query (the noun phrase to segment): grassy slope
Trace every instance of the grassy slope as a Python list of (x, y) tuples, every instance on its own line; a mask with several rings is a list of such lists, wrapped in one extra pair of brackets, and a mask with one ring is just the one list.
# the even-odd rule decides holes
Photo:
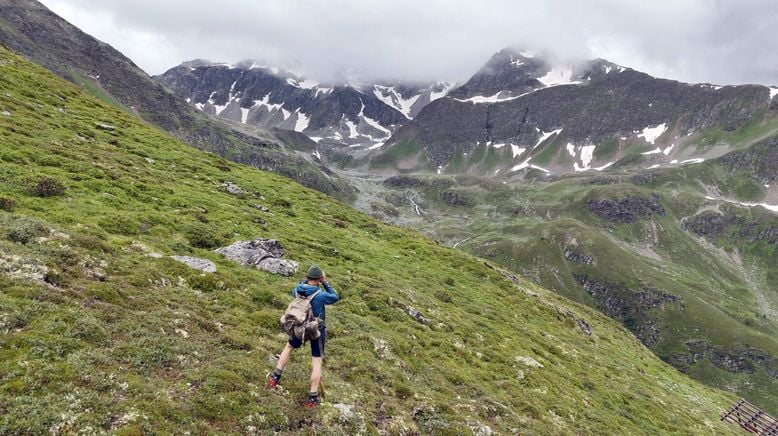
[[(735, 397), (697, 384), (658, 360), (623, 329), (605, 317), (521, 280), (516, 285), (469, 255), (439, 246), (414, 232), (384, 225), (327, 197), (279, 177), (237, 165), (190, 148), (2, 49), (0, 53), (0, 110), (11, 114), (0, 116), (0, 197), (16, 201), (14, 212), (0, 212), (2, 222), (0, 291), (0, 433), (93, 430), (184, 432), (300, 431), (324, 426), (333, 433), (380, 430), (466, 434), (482, 423), (503, 433), (520, 430), (537, 434), (698, 432), (722, 434), (734, 430), (719, 423), (718, 415)], [(330, 309), (328, 357), (324, 367), (328, 402), (352, 404), (355, 416), (344, 417), (329, 403), (313, 414), (299, 408), (306, 386), (308, 359), (300, 352), (286, 374), (287, 397), (271, 394), (263, 388), (264, 377), (284, 339), (276, 324), (295, 280), (233, 265), (206, 249), (192, 247), (255, 237), (278, 238), (295, 261), (322, 263), (344, 300)], [(206, 257), (217, 263), (219, 272), (207, 276), (169, 259), (148, 257), (148, 251)], [(41, 199), (29, 191), (45, 176), (65, 185), (65, 194)], [(248, 190), (248, 199), (229, 195), (218, 187), (226, 179)], [(433, 321), (424, 326), (404, 312), (411, 305)], [(46, 283), (17, 277), (40, 269), (47, 266)], [(517, 356), (533, 357), (544, 366), (536, 369), (516, 360)], [(583, 318), (594, 332), (585, 336), (575, 321)], [(115, 132), (96, 129), (96, 122), (117, 126)], [(271, 208), (265, 214), (250, 206), (256, 202)]]
[[(598, 305), (573, 278), (576, 272), (635, 290), (647, 286), (662, 289), (682, 298), (683, 303), (652, 312), (661, 327), (661, 340), (652, 346), (656, 353), (666, 359), (678, 354), (688, 354), (685, 341), (701, 339), (728, 349), (746, 346), (756, 347), (778, 357), (778, 342), (775, 338), (778, 320), (768, 308), (761, 307), (754, 286), (773, 301), (778, 284), (771, 273), (778, 265), (778, 252), (765, 241), (750, 243), (731, 237), (716, 241), (717, 249), (679, 227), (680, 220), (716, 203), (704, 200), (701, 183), (720, 186), (724, 194), (736, 197), (738, 186), (755, 184), (740, 174), (733, 174), (714, 162), (702, 165), (659, 173), (652, 185), (638, 186), (631, 183), (592, 185), (585, 183), (586, 177), (567, 178), (556, 182), (507, 186), (491, 181), (457, 177), (455, 188), (478, 200), (472, 209), (450, 208), (440, 200), (440, 192), (428, 188), (424, 193), (422, 208), (432, 214), (415, 226), (452, 244), (474, 235), (460, 244), (460, 248), (495, 261), (530, 278), (545, 287), (580, 302), (594, 306)], [(734, 373), (716, 368), (704, 361), (692, 366), (690, 374), (712, 385), (738, 392), (770, 410), (778, 410), (778, 380), (769, 376), (764, 368), (757, 368), (754, 374)], [(629, 195), (649, 197), (654, 193), (661, 193), (668, 215), (632, 224), (612, 224), (604, 222), (586, 209), (588, 199), (619, 198)], [(572, 263), (564, 257), (564, 248), (572, 248), (597, 260), (593, 266)], [(778, 225), (774, 216), (743, 210), (746, 222), (756, 220), (766, 227)]]

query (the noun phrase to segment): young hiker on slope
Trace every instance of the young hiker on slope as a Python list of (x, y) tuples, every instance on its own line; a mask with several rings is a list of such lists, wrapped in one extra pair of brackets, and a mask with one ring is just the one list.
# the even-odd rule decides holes
[[(326, 339), (325, 306), (337, 302), (339, 298), (335, 290), (330, 286), (324, 273), (319, 266), (314, 265), (308, 269), (305, 280), (299, 284), (292, 290), (291, 295), (295, 297), (309, 298), (312, 316), (320, 319), (319, 330), (320, 334), (318, 338), (310, 341), (311, 345), (312, 364), (310, 392), (305, 406), (311, 408), (315, 407), (320, 403), (318, 392), (321, 376), (321, 368)], [(275, 370), (268, 375), (268, 385), (272, 388), (277, 387), (282, 375), (282, 371), (288, 362), (294, 349), (299, 348), (304, 342), (298, 337), (290, 336), (289, 341), (280, 356)], [(323, 289), (318, 288), (321, 284)]]

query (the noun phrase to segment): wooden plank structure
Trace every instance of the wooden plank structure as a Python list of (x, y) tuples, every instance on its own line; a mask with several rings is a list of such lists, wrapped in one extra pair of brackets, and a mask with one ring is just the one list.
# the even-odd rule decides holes
[(778, 421), (754, 405), (742, 398), (732, 407), (721, 414), (721, 420), (739, 424), (741, 428), (749, 432), (762, 436), (778, 436)]

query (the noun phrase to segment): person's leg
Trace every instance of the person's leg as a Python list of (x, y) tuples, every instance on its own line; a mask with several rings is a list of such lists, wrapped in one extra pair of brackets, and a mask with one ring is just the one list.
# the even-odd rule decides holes
[(283, 370), (286, 365), (290, 359), (291, 355), (295, 348), (289, 343), (287, 343), (278, 360), (277, 367), (278, 369)]
[(284, 349), (279, 357), (277, 366), (272, 373), (268, 374), (268, 383), (270, 387), (275, 388), (278, 384), (281, 378), (284, 368), (290, 359), (292, 353), (295, 349), (300, 347), (302, 342), (295, 338), (290, 338)]
[(311, 395), (318, 394), (319, 383), (321, 379), (321, 375), (322, 357), (312, 357), (312, 365), (311, 378), (310, 391)]

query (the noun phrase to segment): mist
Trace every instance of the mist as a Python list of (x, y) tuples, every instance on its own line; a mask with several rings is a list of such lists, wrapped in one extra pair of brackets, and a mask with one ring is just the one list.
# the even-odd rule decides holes
[(511, 45), (535, 51), (546, 51), (564, 59), (601, 58), (657, 76), (689, 82), (778, 84), (778, 2), (767, 0), (736, 1), (732, 0), (661, 0), (649, 2), (625, 2), (621, 0), (478, 1), (428, 1), (266, 0), (259, 2), (228, 0), (217, 2), (198, 0), (135, 1), (111, 0), (43, 0), (46, 6), (86, 32), (120, 50), (151, 75), (159, 74), (183, 61), (199, 58), (231, 63), (249, 59), (288, 68), (319, 81), (336, 81), (348, 76), (369, 79), (421, 82), (436, 80), (467, 80), (494, 52)]

